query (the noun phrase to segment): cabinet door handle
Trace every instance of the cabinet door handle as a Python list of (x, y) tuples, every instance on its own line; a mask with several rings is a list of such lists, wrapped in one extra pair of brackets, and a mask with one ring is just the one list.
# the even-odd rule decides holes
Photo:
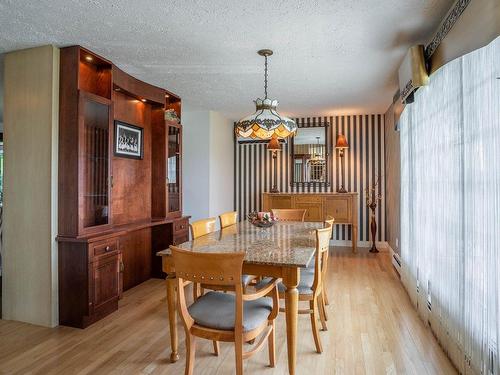
[(106, 246), (105, 251), (108, 252), (110, 251), (110, 246)]

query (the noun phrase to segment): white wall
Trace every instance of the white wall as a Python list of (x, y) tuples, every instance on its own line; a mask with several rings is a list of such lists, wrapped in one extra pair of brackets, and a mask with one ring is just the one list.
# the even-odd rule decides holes
[(217, 112), (211, 111), (210, 114), (210, 173), (209, 190), (210, 194), (209, 205), (209, 210), (210, 216), (217, 216), (225, 212), (234, 210), (234, 140), (233, 121), (226, 118)]
[(232, 122), (218, 112), (205, 110), (197, 110), (184, 103), (182, 113), (183, 135), (183, 214), (192, 216), (191, 221), (209, 217), (215, 217), (224, 212), (233, 210), (234, 184), (233, 179), (234, 175), (233, 126)]
[(57, 234), (58, 139), (59, 85), (59, 50), (51, 45), (8, 53), (5, 57), (4, 139), (5, 167), (2, 268), (2, 301), (3, 319), (16, 320), (46, 326), (54, 326), (58, 324), (58, 303), (57, 244), (55, 239)]
[(209, 155), (210, 151), (209, 146), (209, 112), (185, 109), (185, 104), (182, 113), (183, 135), (183, 162), (182, 166), (183, 188), (183, 214), (192, 216), (191, 221), (209, 217)]

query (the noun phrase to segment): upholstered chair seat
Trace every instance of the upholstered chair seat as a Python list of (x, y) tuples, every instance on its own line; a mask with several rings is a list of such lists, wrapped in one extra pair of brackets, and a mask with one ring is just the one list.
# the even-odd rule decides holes
[[(312, 294), (313, 292), (312, 288), (314, 281), (314, 267), (309, 268), (301, 268), (300, 273), (300, 279), (299, 284), (297, 287), (299, 294)], [(257, 290), (269, 283), (270, 278), (264, 278), (254, 286)], [(280, 293), (283, 293), (287, 290), (284, 284), (280, 282), (278, 285), (278, 289)]]
[[(197, 299), (188, 309), (190, 315), (198, 325), (219, 330), (234, 330), (235, 314), (235, 295), (228, 293), (210, 291)], [(263, 324), (266, 323), (273, 307), (273, 303), (272, 298), (267, 297), (263, 297), (256, 300), (243, 302), (243, 332), (247, 332), (257, 328)]]

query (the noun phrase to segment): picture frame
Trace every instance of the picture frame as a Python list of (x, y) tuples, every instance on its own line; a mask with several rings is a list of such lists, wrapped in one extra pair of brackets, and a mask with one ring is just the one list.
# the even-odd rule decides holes
[(114, 120), (114, 155), (120, 157), (136, 159), (143, 159), (144, 144), (143, 139), (143, 128), (117, 120)]

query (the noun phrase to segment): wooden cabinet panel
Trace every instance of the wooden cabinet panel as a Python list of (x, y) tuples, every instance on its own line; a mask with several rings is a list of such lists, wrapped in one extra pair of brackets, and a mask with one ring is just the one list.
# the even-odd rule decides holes
[(102, 257), (95, 260), (92, 266), (92, 298), (92, 308), (94, 312), (113, 300), (117, 300), (120, 293), (120, 267), (118, 254), (110, 256)]
[(333, 217), (336, 223), (347, 223), (351, 221), (351, 206), (350, 199), (344, 198), (330, 197), (325, 198), (325, 217)]
[(145, 228), (143, 229), (130, 232), (121, 238), (121, 245), (124, 269), (123, 272), (123, 289), (127, 290), (149, 279), (151, 275), (151, 228)]
[(268, 209), (270, 210), (274, 208), (277, 209), (283, 209), (292, 208), (292, 197), (290, 196), (271, 196), (269, 200), (271, 200), (270, 201)]
[(320, 203), (300, 203), (296, 202), (294, 208), (301, 209), (306, 209), (306, 213), (305, 216), (304, 221), (308, 221), (317, 222), (323, 221), (323, 206), (320, 200)]
[(173, 239), (173, 245), (178, 245), (183, 243), (189, 241), (189, 232), (185, 231), (187, 232), (176, 234)]

